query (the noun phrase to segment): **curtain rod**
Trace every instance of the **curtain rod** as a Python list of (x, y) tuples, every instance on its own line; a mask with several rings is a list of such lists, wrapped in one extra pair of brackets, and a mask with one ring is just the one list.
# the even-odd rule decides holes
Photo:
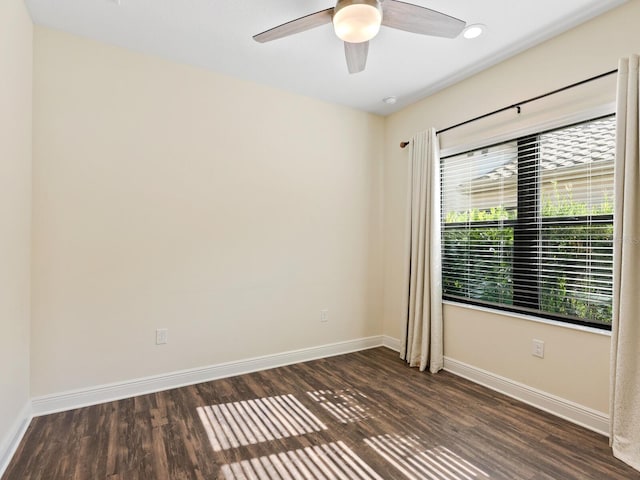
[[(526, 104), (582, 85), (605, 77), (617, 73), (619, 69), (615, 69), (580, 81), (548, 92), (507, 106), (490, 112), (442, 129), (437, 131), (436, 134), (440, 134), (468, 124), (511, 109), (517, 109), (517, 113), (521, 114), (521, 106)], [(404, 141), (400, 143), (400, 147), (404, 148), (410, 144), (410, 141)]]

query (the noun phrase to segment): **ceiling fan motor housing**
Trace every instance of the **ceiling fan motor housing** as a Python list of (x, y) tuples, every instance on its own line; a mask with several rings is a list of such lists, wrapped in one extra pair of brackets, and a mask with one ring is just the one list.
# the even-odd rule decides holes
[(351, 43), (359, 43), (367, 41), (374, 37), (379, 31), (382, 20), (382, 8), (379, 0), (338, 0), (334, 10), (333, 19), (334, 28), (337, 36), (344, 41)]

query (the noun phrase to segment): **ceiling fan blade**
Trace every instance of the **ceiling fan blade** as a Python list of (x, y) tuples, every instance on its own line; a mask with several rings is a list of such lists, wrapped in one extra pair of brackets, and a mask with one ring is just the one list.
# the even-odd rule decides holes
[(430, 9), (396, 0), (386, 0), (382, 1), (383, 15), (382, 25), (414, 33), (426, 35), (450, 38), (454, 38), (459, 35), (466, 25), (464, 21)]
[(261, 43), (272, 41), (278, 39), (305, 31), (331, 22), (334, 8), (329, 8), (288, 22), (253, 36), (254, 40)]
[(354, 43), (344, 42), (345, 55), (349, 73), (352, 74), (361, 72), (361, 71), (365, 70), (369, 47), (369, 41), (359, 43)]

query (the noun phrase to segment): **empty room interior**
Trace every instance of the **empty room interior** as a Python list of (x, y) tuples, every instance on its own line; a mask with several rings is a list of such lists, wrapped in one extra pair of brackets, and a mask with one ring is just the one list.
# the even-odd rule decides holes
[[(532, 479), (640, 479), (640, 249), (638, 132), (638, 71), (640, 4), (638, 0), (503, 1), (289, 0), (5, 0), (0, 5), (0, 476), (1, 480), (168, 479)], [(365, 18), (376, 30), (358, 29)]]

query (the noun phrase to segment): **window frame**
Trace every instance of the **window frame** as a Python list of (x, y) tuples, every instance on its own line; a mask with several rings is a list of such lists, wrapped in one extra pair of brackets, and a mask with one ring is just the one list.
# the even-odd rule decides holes
[[(440, 180), (442, 186), (444, 175), (444, 161), (450, 158), (498, 146), (511, 141), (517, 142), (518, 148), (517, 175), (517, 217), (513, 219), (455, 222), (446, 223), (444, 199), (441, 197), (441, 253), (444, 260), (445, 253), (445, 232), (454, 230), (496, 227), (503, 228), (508, 227), (513, 228), (512, 276), (514, 289), (513, 306), (506, 304), (464, 297), (443, 293), (442, 298), (446, 301), (536, 317), (611, 332), (611, 324), (595, 322), (548, 312), (540, 310), (541, 300), (540, 276), (535, 274), (532, 279), (531, 270), (538, 270), (541, 265), (542, 254), (538, 253), (540, 241), (545, 224), (557, 227), (570, 227), (593, 226), (594, 221), (603, 226), (614, 224), (614, 213), (608, 214), (557, 217), (545, 217), (539, 214), (541, 201), (540, 182), (532, 182), (521, 175), (535, 169), (536, 178), (540, 179), (540, 155), (522, 154), (530, 140), (551, 132), (606, 118), (615, 118), (615, 113), (607, 113), (581, 119), (525, 134), (484, 145), (466, 149), (456, 149), (455, 152), (441, 156), (440, 167)], [(533, 218), (541, 224), (535, 239), (531, 240), (528, 229), (525, 235), (516, 235), (526, 229), (525, 225)], [(538, 309), (526, 305), (535, 297)], [(537, 158), (533, 166), (530, 162), (532, 157)], [(525, 206), (524, 213), (521, 217), (521, 206)], [(516, 289), (515, 285), (524, 286), (524, 289)], [(443, 269), (442, 283), (444, 287), (445, 282)], [(535, 255), (528, 255), (534, 249)], [(444, 189), (439, 193), (444, 197)]]

